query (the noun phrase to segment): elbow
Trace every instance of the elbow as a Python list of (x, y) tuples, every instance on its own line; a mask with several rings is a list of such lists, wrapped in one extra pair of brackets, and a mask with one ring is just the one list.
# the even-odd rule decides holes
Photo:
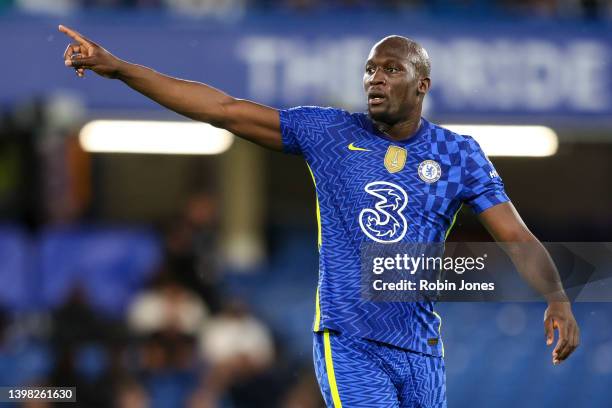
[(496, 240), (503, 243), (503, 248), (513, 259), (523, 253), (528, 248), (534, 248), (530, 245), (526, 245), (524, 244), (539, 243), (539, 240), (525, 227), (523, 228), (517, 228), (506, 231)]
[(232, 119), (232, 113), (233, 109), (236, 105), (237, 99), (228, 95), (223, 95), (217, 102), (216, 107), (208, 123), (216, 127), (223, 128), (227, 128)]
[(500, 228), (496, 231), (492, 231), (494, 236), (495, 240), (499, 242), (512, 243), (521, 243), (538, 242), (538, 239), (531, 232), (524, 223), (510, 223), (513, 225), (506, 225), (505, 228)]
[(525, 243), (537, 241), (537, 238), (526, 228), (516, 228), (505, 233), (503, 237), (500, 241), (509, 242), (521, 243)]
[(232, 109), (237, 100), (229, 95), (224, 95), (204, 109), (189, 116), (195, 120), (207, 123), (218, 128), (227, 128), (232, 119), (231, 115)]

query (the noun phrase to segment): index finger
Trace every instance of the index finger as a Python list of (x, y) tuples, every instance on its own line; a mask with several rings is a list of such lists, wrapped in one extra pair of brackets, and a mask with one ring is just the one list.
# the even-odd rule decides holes
[(86, 45), (90, 44), (90, 41), (79, 33), (65, 26), (61, 25), (60, 24), (58, 28), (60, 32), (62, 32), (81, 44)]

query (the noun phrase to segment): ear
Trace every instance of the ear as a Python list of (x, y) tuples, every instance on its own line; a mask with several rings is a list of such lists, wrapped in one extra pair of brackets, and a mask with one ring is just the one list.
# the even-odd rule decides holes
[(430, 88), (431, 84), (431, 80), (429, 77), (420, 78), (417, 86), (417, 90), (419, 94), (426, 94)]

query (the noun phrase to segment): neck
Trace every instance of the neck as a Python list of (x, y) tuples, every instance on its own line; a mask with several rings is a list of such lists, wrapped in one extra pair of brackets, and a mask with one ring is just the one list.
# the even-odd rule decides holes
[(386, 134), (387, 136), (396, 141), (405, 140), (414, 136), (417, 132), (420, 126), (421, 118), (421, 111), (419, 109), (407, 118), (392, 124), (377, 121), (373, 121), (377, 129), (381, 132)]
[(411, 118), (403, 122), (399, 122), (391, 126), (385, 123), (375, 122), (378, 130), (386, 134), (387, 136), (396, 141), (405, 140), (409, 139), (414, 136), (417, 132), (420, 126), (420, 117), (418, 118)]

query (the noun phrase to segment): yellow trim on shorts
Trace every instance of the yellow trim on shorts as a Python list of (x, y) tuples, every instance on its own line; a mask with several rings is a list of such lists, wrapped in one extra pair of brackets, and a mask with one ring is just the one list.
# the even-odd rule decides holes
[(443, 343), (441, 334), (442, 320), (441, 316), (434, 310), (433, 313), (439, 320), (438, 333), (438, 337), (441, 345), (442, 351), (442, 356), (444, 359), (445, 352), (444, 345)]
[(328, 379), (332, 396), (333, 404), (334, 408), (342, 408), (342, 404), (340, 398), (335, 376), (334, 370), (333, 363), (329, 330), (326, 329), (324, 332), (324, 346), (325, 360)]

